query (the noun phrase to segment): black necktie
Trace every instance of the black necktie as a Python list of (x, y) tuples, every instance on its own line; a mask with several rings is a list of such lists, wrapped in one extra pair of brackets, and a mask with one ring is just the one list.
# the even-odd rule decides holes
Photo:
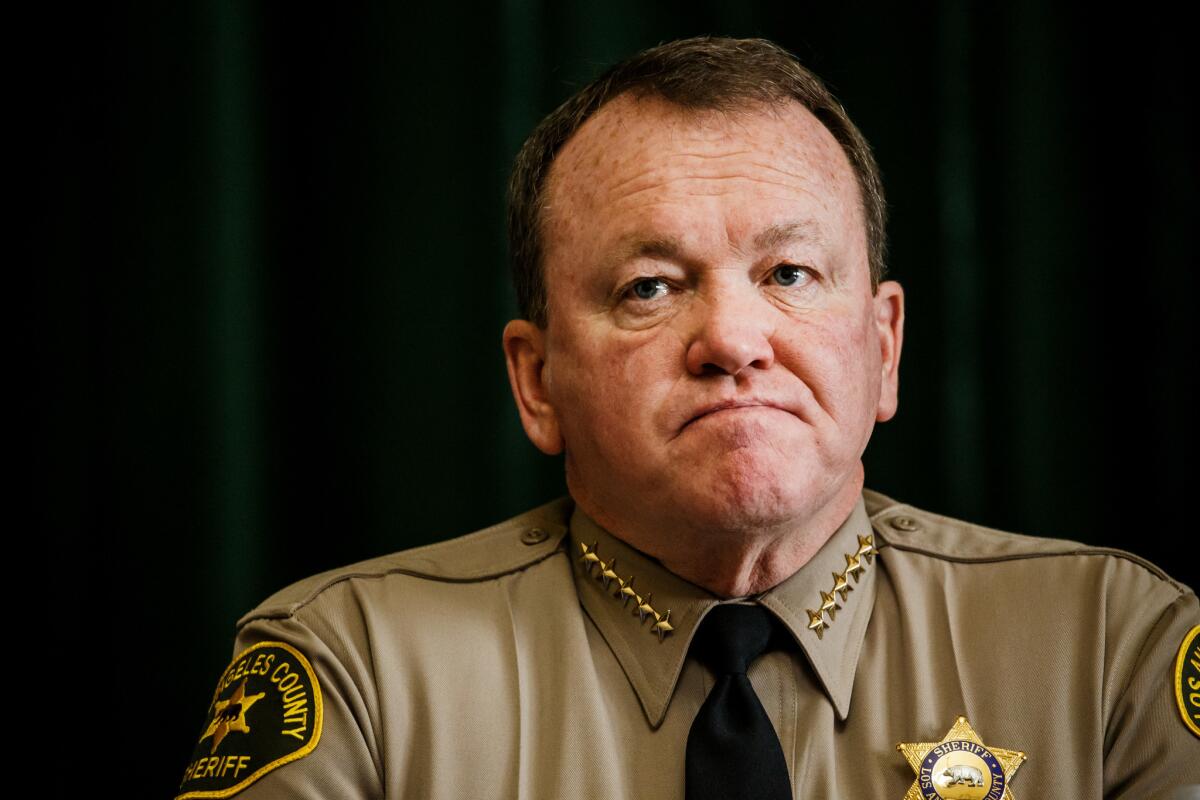
[(773, 617), (759, 605), (721, 605), (714, 608), (702, 622), (692, 646), (692, 654), (714, 672), (716, 682), (697, 715), (690, 730), (686, 751), (686, 800), (790, 800), (792, 793), (785, 759), (776, 733), (746, 674), (747, 667), (767, 648), (774, 626)]

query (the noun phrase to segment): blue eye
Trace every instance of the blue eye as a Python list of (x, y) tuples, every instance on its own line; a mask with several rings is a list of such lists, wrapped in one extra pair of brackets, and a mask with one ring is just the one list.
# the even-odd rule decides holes
[(660, 290), (666, 291), (667, 286), (661, 279), (653, 278), (647, 278), (636, 281), (631, 287), (631, 291), (635, 297), (641, 300), (650, 300), (660, 295)]
[(777, 284), (783, 286), (793, 286), (803, 282), (808, 278), (807, 272), (801, 268), (793, 265), (784, 264), (778, 266), (774, 269), (772, 274)]

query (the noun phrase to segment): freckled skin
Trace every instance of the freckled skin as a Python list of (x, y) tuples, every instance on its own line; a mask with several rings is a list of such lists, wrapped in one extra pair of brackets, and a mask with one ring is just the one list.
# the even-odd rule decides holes
[[(622, 96), (601, 109), (562, 149), (549, 174), (544, 230), (549, 316), (546, 330), (515, 320), (505, 330), (505, 349), (517, 405), (530, 440), (547, 453), (566, 451), (568, 489), (580, 507), (612, 532), (688, 579), (725, 597), (751, 594), (777, 584), (807, 562), (852, 510), (864, 483), (861, 456), (875, 424), (895, 413), (904, 295), (893, 281), (871, 293), (865, 229), (854, 172), (832, 135), (799, 103), (729, 115), (685, 112), (659, 100)], [(727, 401), (750, 404), (703, 414), (704, 408)], [(793, 234), (764, 239), (767, 229)]]

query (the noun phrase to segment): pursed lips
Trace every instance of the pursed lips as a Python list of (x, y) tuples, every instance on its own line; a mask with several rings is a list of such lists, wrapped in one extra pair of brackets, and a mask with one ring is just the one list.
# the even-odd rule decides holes
[(784, 411), (788, 413), (792, 412), (776, 403), (768, 400), (747, 399), (723, 401), (706, 406), (698, 410), (680, 429), (680, 433), (696, 421), (716, 412), (741, 408), (764, 407)]

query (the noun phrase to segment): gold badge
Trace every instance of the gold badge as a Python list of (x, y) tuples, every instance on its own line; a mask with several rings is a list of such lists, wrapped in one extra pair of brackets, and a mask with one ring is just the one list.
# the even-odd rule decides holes
[(1193, 734), (1200, 737), (1200, 625), (1196, 625), (1183, 637), (1176, 660), (1174, 686), (1178, 707), (1185, 724)]
[(1015, 800), (1008, 785), (1016, 771), (1026, 758), (1025, 753), (986, 745), (964, 717), (960, 716), (940, 742), (926, 743), (901, 743), (897, 746), (917, 776), (903, 800)]
[(260, 642), (240, 653), (227, 668), (219, 681), (194, 753), (185, 770), (177, 798), (224, 798), (232, 796), (274, 769), (304, 757), (315, 748), (320, 738), (322, 726), (322, 701), (319, 683), (306, 656), (285, 642)]

